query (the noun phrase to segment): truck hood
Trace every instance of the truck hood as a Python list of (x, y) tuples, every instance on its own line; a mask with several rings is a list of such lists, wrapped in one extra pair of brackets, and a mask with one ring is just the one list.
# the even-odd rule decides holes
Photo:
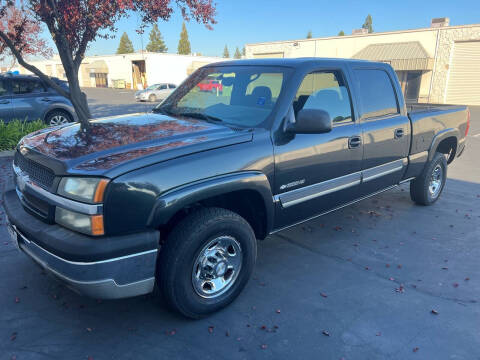
[(83, 130), (78, 123), (64, 126), (40, 130), (25, 137), (19, 142), (18, 149), (22, 154), (52, 168), (58, 175), (65, 174), (90, 174), (110, 176), (158, 162), (198, 152), (249, 141), (253, 138), (250, 130), (240, 130), (221, 125), (188, 118), (175, 118), (160, 114), (148, 113), (143, 113), (105, 118), (92, 121), (90, 128)]

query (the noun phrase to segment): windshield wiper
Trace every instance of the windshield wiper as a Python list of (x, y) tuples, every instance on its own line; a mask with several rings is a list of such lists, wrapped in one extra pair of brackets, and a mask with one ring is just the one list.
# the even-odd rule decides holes
[(173, 115), (173, 113), (165, 108), (161, 107), (156, 107), (152, 109), (152, 112), (157, 113), (161, 113), (167, 115)]
[(183, 113), (177, 113), (174, 115), (189, 117), (195, 118), (217, 123), (219, 122), (223, 122), (223, 120), (217, 117), (211, 116), (204, 113), (198, 112), (185, 112)]

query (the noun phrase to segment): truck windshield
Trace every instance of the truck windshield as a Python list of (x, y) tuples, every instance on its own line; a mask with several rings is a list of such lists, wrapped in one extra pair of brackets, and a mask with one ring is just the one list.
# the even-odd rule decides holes
[(210, 121), (224, 122), (228, 124), (245, 127), (254, 127), (266, 120), (271, 113), (284, 86), (287, 74), (292, 70), (288, 68), (261, 66), (221, 66), (201, 68), (189, 78), (169, 97), (161, 104), (155, 108), (153, 112), (161, 112), (175, 116), (190, 116)]

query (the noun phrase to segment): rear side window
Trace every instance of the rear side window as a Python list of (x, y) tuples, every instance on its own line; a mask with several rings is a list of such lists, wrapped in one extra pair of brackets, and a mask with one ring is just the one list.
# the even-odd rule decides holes
[(6, 95), (8, 93), (7, 86), (7, 81), (5, 80), (0, 80), (0, 96)]
[(351, 122), (352, 118), (350, 98), (342, 73), (338, 71), (320, 71), (306, 75), (301, 84), (297, 92), (293, 105), (296, 114), (303, 109), (318, 109), (328, 112), (334, 124), (342, 122)]
[(399, 112), (397, 101), (394, 89), (390, 78), (386, 72), (382, 70), (368, 69), (358, 69), (354, 71), (359, 84), (359, 95), (363, 116), (367, 118), (392, 115), (400, 113)]
[(12, 79), (11, 84), (12, 82), (12, 90), (13, 94), (19, 94), (40, 93), (45, 92), (45, 88), (44, 87), (41, 83), (42, 82), (34, 80), (18, 79)]

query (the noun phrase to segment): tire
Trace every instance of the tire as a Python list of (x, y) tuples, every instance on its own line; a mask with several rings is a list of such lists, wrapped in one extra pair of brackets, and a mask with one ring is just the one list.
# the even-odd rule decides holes
[(444, 188), (447, 176), (447, 162), (444, 154), (436, 153), (431, 162), (428, 163), (420, 176), (411, 181), (410, 186), (410, 195), (412, 200), (419, 205), (429, 206), (436, 202), (439, 198)]
[(155, 95), (153, 94), (151, 94), (148, 99), (149, 102), (156, 102), (157, 99)]
[[(160, 252), (157, 264), (157, 285), (167, 305), (174, 310), (189, 318), (198, 319), (206, 316), (223, 308), (232, 302), (241, 292), (251, 276), (255, 265), (257, 248), (255, 235), (248, 222), (234, 212), (219, 208), (203, 208), (189, 215), (178, 224), (172, 231)], [(219, 287), (211, 286), (219, 283)], [(221, 251), (223, 245), (226, 248)], [(229, 266), (236, 270), (230, 270)]]
[(63, 125), (72, 122), (72, 118), (71, 115), (67, 112), (63, 110), (53, 110), (47, 114), (44, 120), (45, 123), (49, 126), (54, 126)]

